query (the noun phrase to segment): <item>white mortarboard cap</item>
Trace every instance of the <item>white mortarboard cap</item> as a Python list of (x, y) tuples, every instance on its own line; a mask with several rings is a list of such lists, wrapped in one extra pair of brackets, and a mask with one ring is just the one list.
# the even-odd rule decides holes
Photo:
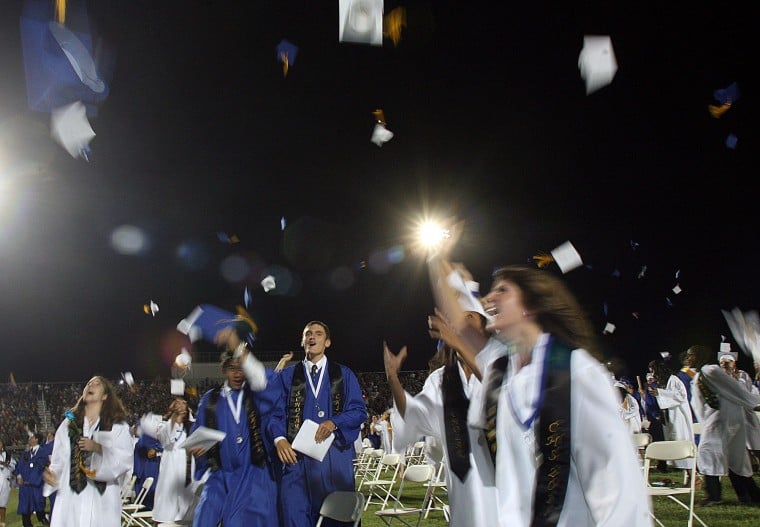
[(382, 46), (383, 36), (383, 0), (339, 0), (339, 42), (350, 42)]
[(603, 331), (604, 334), (611, 334), (615, 332), (616, 326), (613, 324), (608, 322), (608, 324), (607, 322)]
[(563, 274), (581, 266), (583, 263), (580, 255), (570, 241), (567, 241), (550, 252), (554, 260), (558, 265)]
[(461, 273), (454, 269), (447, 277), (448, 284), (458, 293), (457, 298), (460, 307), (465, 311), (470, 311), (479, 313), (484, 317), (489, 318), (485, 312), (483, 307), (477, 296), (479, 289), (479, 283), (465, 280)]
[(261, 281), (261, 285), (266, 293), (267, 292), (276, 288), (276, 282), (274, 276), (270, 275), (268, 275)]
[(731, 346), (729, 342), (721, 342), (720, 347), (720, 352), (731, 352)]
[(380, 147), (385, 143), (392, 139), (394, 135), (391, 131), (386, 128), (386, 126), (380, 123), (376, 123), (372, 134), (371, 141)]
[(181, 379), (171, 379), (170, 384), (170, 389), (171, 395), (179, 396), (183, 396), (185, 392), (185, 382)]
[(73, 158), (86, 157), (85, 153), (91, 140), (95, 137), (95, 133), (90, 125), (86, 115), (86, 106), (80, 101), (75, 102), (55, 109), (51, 111), (51, 135), (62, 147), (66, 149)]
[(672, 289), (672, 290), (674, 294), (678, 294), (683, 291), (682, 290), (680, 286), (680, 284), (676, 284)]
[(176, 357), (175, 361), (176, 365), (180, 367), (185, 368), (191, 364), (192, 358), (190, 354), (186, 348), (182, 348), (180, 354)]
[(584, 46), (580, 53), (578, 63), (581, 76), (586, 81), (586, 95), (590, 94), (599, 89), (611, 83), (617, 71), (617, 62), (614, 53), (610, 36), (586, 35), (584, 38)]
[(127, 371), (122, 373), (122, 376), (126, 384), (131, 387), (135, 384), (134, 378), (132, 373)]

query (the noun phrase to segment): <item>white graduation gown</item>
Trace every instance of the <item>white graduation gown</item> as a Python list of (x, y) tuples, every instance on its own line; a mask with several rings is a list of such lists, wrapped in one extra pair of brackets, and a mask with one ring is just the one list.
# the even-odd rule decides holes
[(6, 508), (8, 503), (11, 490), (11, 478), (15, 478), (14, 473), (16, 465), (16, 462), (9, 452), (4, 451), (0, 453), (0, 508)]
[(195, 460), (191, 455), (191, 481), (189, 485), (185, 486), (187, 464), (186, 449), (175, 446), (185, 440), (187, 435), (183, 425), (162, 420), (161, 416), (154, 414), (148, 414), (141, 421), (141, 427), (144, 433), (159, 440), (164, 448), (159, 468), (159, 475), (156, 485), (153, 513), (153, 517), (156, 522), (192, 521), (197, 499), (195, 492), (199, 484), (192, 477), (195, 471)]
[[(469, 457), (471, 467), (463, 483), (451, 470), (445, 470), (450, 510), (449, 526), (454, 527), (489, 527), (494, 525), (493, 515), (498, 506), (497, 493), (494, 483), (493, 467), (482, 431), (468, 426), (469, 438), (471, 449)], [(450, 467), (446, 439), (441, 383), (444, 371), (443, 367), (430, 373), (421, 391), (414, 397), (406, 393), (407, 406), (405, 416), (401, 418), (398, 411), (392, 413), (393, 441), (393, 448), (398, 451), (403, 451), (408, 445), (418, 441), (421, 436), (434, 437), (439, 440), (446, 468)], [(473, 391), (480, 390), (481, 384), (473, 374), (468, 382), (460, 366), (459, 371), (465, 394), (469, 398)]]
[(625, 400), (626, 404), (620, 403), (619, 410), (621, 417), (626, 426), (627, 430), (632, 434), (641, 432), (642, 421), (641, 420), (640, 408), (637, 400), (632, 395), (625, 393)]
[[(568, 485), (558, 527), (651, 527), (650, 502), (629, 433), (621, 419), (618, 409), (618, 398), (609, 381), (609, 374), (601, 364), (581, 348), (572, 352), (570, 364), (571, 388), (571, 455)], [(538, 418), (526, 432), (514, 414), (522, 421), (531, 413), (539, 390), (541, 372), (548, 335), (542, 333), (533, 351), (531, 363), (524, 366), (515, 374), (514, 357), (500, 394), (497, 415), (497, 445), (496, 482), (499, 495), (499, 512), (493, 515), (502, 527), (530, 527), (532, 520), (537, 464), (533, 439)], [(484, 422), (482, 407), (477, 423)]]
[[(693, 425), (690, 405), (684, 383), (675, 375), (670, 375), (665, 388), (658, 388), (657, 400), (661, 410), (667, 412), (668, 423), (663, 426), (665, 440), (685, 440), (694, 441)], [(681, 469), (689, 469), (693, 467), (694, 459), (672, 461), (672, 466)]]
[(380, 419), (375, 426), (376, 431), (378, 431), (380, 435), (381, 439), (381, 447), (385, 453), (392, 453), (392, 447), (389, 428), (388, 421), (384, 419)]
[[(748, 449), (755, 451), (760, 450), (760, 421), (756, 412), (752, 409), (744, 408), (746, 431), (746, 444)], [(745, 385), (748, 391), (755, 394), (760, 394), (757, 387), (753, 383), (752, 379), (746, 371), (739, 370), (739, 378)]]
[[(692, 405), (702, 428), (698, 450), (697, 465), (701, 473), (711, 476), (726, 476), (729, 469), (738, 475), (748, 477), (753, 475), (751, 461), (746, 448), (746, 435), (744, 410), (753, 408), (760, 405), (760, 396), (747, 390), (743, 383), (727, 374), (719, 365), (705, 365), (692, 381)], [(720, 409), (714, 409), (706, 403), (699, 387), (698, 381), (700, 375), (704, 375), (711, 389), (718, 395)]]
[(102, 446), (102, 454), (93, 452), (91, 460), (91, 469), (96, 470), (95, 479), (107, 483), (104, 493), (100, 494), (94, 485), (88, 483), (81, 493), (77, 494), (69, 486), (70, 455), (71, 451), (68, 430), (69, 421), (65, 418), (57, 429), (50, 467), (58, 482), (57, 487), (44, 486), (44, 495), (49, 496), (52, 492), (57, 491), (50, 527), (121, 527), (121, 500), (120, 493), (124, 477), (133, 465), (133, 445), (128, 423), (114, 423), (111, 431), (94, 431), (92, 439)]

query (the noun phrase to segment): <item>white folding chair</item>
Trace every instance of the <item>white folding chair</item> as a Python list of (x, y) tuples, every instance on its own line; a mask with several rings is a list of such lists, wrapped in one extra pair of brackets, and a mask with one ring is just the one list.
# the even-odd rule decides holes
[(134, 489), (137, 477), (134, 473), (125, 483), (122, 487), (120, 492), (121, 496), (121, 500), (122, 504), (130, 502), (135, 495)]
[(353, 522), (353, 526), (357, 527), (361, 519), (365, 501), (365, 497), (361, 492), (355, 491), (334, 491), (327, 495), (322, 504), (320, 510), (320, 515), (315, 527), (320, 527), (324, 518), (330, 519), (342, 522)]
[(408, 465), (419, 464), (424, 463), (425, 445), (425, 441), (418, 441), (409, 446), (407, 450), (406, 457), (406, 464)]
[(416, 464), (406, 467), (404, 474), (392, 507), (383, 507), (374, 513), (387, 525), (390, 525), (393, 519), (397, 519), (406, 525), (412, 527), (412, 517), (416, 516), (417, 520), (415, 525), (419, 526), (427, 509), (428, 504), (431, 498), (431, 494), (430, 490), (426, 491), (422, 503), (417, 507), (405, 507), (402, 502), (405, 483), (410, 482), (422, 484), (429, 481), (434, 477), (435, 469), (433, 465), (427, 464)]
[(377, 466), (384, 455), (383, 449), (372, 449), (367, 460), (367, 464), (364, 468), (363, 473), (357, 485), (357, 490), (362, 491), (362, 487), (369, 481), (377, 478), (375, 474), (377, 471)]
[[(703, 526), (708, 527), (694, 512), (696, 469), (696, 446), (694, 442), (689, 440), (679, 440), (675, 441), (659, 441), (651, 442), (646, 448), (644, 456), (644, 475), (649, 496), (653, 498), (660, 497), (667, 497), (685, 509), (689, 512), (687, 527), (692, 527), (694, 518)], [(694, 462), (690, 471), (689, 486), (672, 488), (668, 487), (657, 487), (649, 484), (649, 473), (652, 462), (682, 460), (690, 458)], [(664, 527), (663, 523), (658, 519), (653, 511), (649, 513), (660, 527)], [(675, 497), (679, 495), (688, 495), (688, 504)]]
[(354, 471), (355, 479), (359, 481), (365, 476), (367, 469), (370, 465), (372, 460), (372, 456), (371, 455), (374, 449), (371, 447), (367, 447), (362, 450), (357, 457), (353, 462), (354, 466)]
[(144, 501), (154, 481), (154, 477), (147, 477), (143, 482), (142, 486), (133, 503), (122, 503), (121, 518), (122, 527), (129, 527), (133, 525), (144, 525), (139, 518), (134, 518), (134, 513), (138, 512), (145, 508)]
[[(382, 503), (380, 508), (384, 508), (390, 497), (393, 488), (397, 480), (400, 466), (400, 454), (385, 454), (379, 461), (373, 478), (364, 482), (368, 494), (364, 509), (367, 509), (373, 498)], [(386, 474), (387, 471), (390, 475)]]
[(632, 441), (640, 462), (640, 466), (643, 470), (644, 459), (644, 455), (646, 447), (652, 442), (652, 438), (651, 434), (647, 433), (633, 433), (632, 436)]
[(449, 512), (448, 503), (439, 495), (448, 493), (445, 470), (447, 469), (445, 464), (442, 460), (432, 478), (423, 485), (427, 488), (430, 495), (424, 516), (426, 520), (430, 512), (436, 510), (442, 511), (446, 520), (449, 521)]

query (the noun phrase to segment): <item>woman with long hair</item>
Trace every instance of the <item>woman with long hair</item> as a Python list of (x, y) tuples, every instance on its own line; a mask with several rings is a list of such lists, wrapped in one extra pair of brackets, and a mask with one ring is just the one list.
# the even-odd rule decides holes
[[(550, 272), (525, 266), (507, 266), (494, 271), (491, 290), (484, 299), (484, 307), (489, 318), (488, 329), (503, 345), (500, 353), (483, 366), (483, 406), (470, 412), (469, 425), (482, 428), (495, 464), (495, 479), (498, 492), (500, 526), (523, 527), (537, 524), (564, 527), (624, 525), (634, 527), (651, 525), (646, 487), (627, 431), (619, 416), (618, 401), (606, 369), (602, 363), (594, 328), (574, 296), (559, 278)], [(445, 284), (445, 266), (438, 267), (433, 259), (429, 263), (439, 310), (461, 332), (462, 315)], [(479, 368), (476, 356), (479, 349), (473, 343), (458, 350), (467, 363)]]
[(94, 376), (89, 380), (76, 404), (67, 412), (56, 432), (50, 466), (45, 471), (45, 496), (57, 490), (56, 503), (51, 519), (51, 527), (119, 527), (121, 523), (121, 505), (120, 492), (124, 478), (133, 464), (133, 446), (127, 421), (127, 413), (111, 382), (101, 376)]

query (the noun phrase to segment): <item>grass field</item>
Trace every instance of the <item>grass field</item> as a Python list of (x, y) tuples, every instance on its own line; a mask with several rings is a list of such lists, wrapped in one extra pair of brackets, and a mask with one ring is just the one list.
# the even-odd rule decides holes
[[(707, 508), (696, 507), (696, 512), (709, 527), (758, 527), (760, 523), (760, 506), (752, 506), (740, 505), (734, 492), (727, 478), (722, 478), (723, 490), (723, 504)], [(666, 499), (660, 498), (654, 501), (654, 512), (666, 527), (680, 527), (686, 525), (687, 511)], [(21, 519), (16, 513), (18, 496), (17, 489), (13, 489), (8, 504), (6, 520), (6, 527), (22, 527)], [(416, 503), (421, 503), (425, 489), (419, 485), (407, 484), (404, 494), (409, 496), (409, 501), (405, 500), (405, 505), (412, 506)], [(362, 527), (381, 527), (385, 525), (374, 513), (379, 508), (371, 504), (363, 516)], [(421, 525), (428, 527), (443, 527), (448, 525), (441, 511), (433, 511)], [(672, 473), (664, 474), (654, 473), (651, 480), (660, 480), (666, 477), (674, 478)], [(704, 491), (697, 490), (697, 502), (704, 497)], [(35, 527), (39, 524), (34, 516), (32, 522)], [(760, 476), (756, 475), (755, 479), (760, 485)], [(402, 525), (399, 521), (394, 521), (393, 525)], [(699, 525), (695, 520), (695, 526)]]

